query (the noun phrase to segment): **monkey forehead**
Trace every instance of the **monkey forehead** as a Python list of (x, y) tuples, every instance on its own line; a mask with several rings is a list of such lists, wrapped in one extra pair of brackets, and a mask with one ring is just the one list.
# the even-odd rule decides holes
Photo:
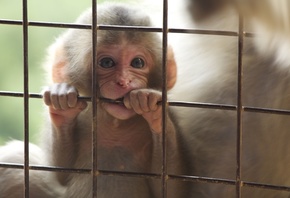
[(162, 49), (162, 45), (160, 37), (155, 33), (135, 32), (113, 31), (100, 31), (97, 36), (98, 36), (97, 41), (97, 48), (99, 49), (103, 48), (102, 49), (106, 48), (108, 49), (113, 48), (121, 50), (121, 48), (124, 49), (128, 48), (130, 49), (134, 49), (139, 52), (142, 52), (146, 54), (146, 59), (151, 58), (153, 63), (159, 64), (161, 57)]
[(112, 43), (110, 44), (122, 42), (125, 40), (134, 44), (139, 43), (143, 43), (143, 45), (147, 45), (145, 44), (152, 40), (153, 41), (157, 44), (157, 43), (161, 43), (161, 38), (158, 33), (148, 32), (137, 31), (133, 31), (127, 30), (128, 31), (116, 30), (98, 30), (97, 33), (98, 39), (98, 43)]
[[(98, 5), (97, 18), (97, 23), (100, 25), (108, 25), (131, 26), (154, 26), (149, 16), (142, 10), (138, 8), (131, 6), (127, 4), (117, 3), (116, 2), (112, 3), (107, 3), (109, 2)], [(99, 46), (103, 43), (110, 44), (118, 43), (122, 39), (130, 40), (129, 41), (134, 44), (143, 42), (142, 45), (150, 47), (154, 44), (154, 46), (161, 43), (161, 38), (157, 33), (136, 31), (128, 31), (106, 30), (97, 30), (98, 42)], [(93, 10), (89, 9), (81, 15), (77, 20), (76, 23), (85, 24), (92, 24), (92, 11)], [(91, 31), (81, 30), (84, 34)]]

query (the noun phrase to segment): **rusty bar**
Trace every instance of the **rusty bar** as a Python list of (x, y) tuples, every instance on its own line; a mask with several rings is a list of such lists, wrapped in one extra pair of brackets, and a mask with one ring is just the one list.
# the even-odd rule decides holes
[[(238, 33), (233, 31), (208, 30), (198, 29), (192, 29), (186, 28), (182, 29), (176, 28), (169, 28), (168, 31), (170, 33), (179, 33), (192, 34), (207, 35), (228, 36), (233, 36), (238, 37)], [(55, 22), (33, 21), (29, 21), (27, 26), (48, 27), (62, 28), (83, 29), (91, 29), (91, 25), (80, 24), (70, 23)], [(129, 26), (107, 25), (99, 25), (98, 24), (97, 29), (102, 30), (106, 30), (127, 31), (132, 31), (153, 32), (162, 32), (162, 28), (153, 27), (141, 26)], [(21, 25), (24, 23), (20, 20), (19, 20), (0, 19), (0, 24), (13, 25)], [(244, 32), (244, 36), (247, 37), (252, 37), (256, 36), (256, 33)]]
[(252, 182), (244, 182), (243, 185), (244, 186), (246, 187), (259, 188), (271, 190), (275, 190), (282, 191), (290, 192), (290, 186), (273, 185), (265, 184), (258, 183)]
[(97, 73), (97, 0), (92, 0), (92, 94), (93, 92), (92, 101), (92, 174), (92, 196), (93, 198), (97, 198), (97, 193), (98, 189), (97, 187), (97, 183), (99, 172), (98, 173), (97, 154), (97, 105), (96, 107), (97, 101), (97, 77), (96, 79)]
[(244, 109), (244, 111), (250, 112), (263, 113), (271, 114), (286, 115), (290, 115), (290, 110), (278, 109), (263, 108), (253, 107), (245, 106)]
[(237, 99), (237, 127), (236, 158), (236, 167), (237, 165), (236, 174), (236, 198), (241, 198), (242, 196), (241, 188), (242, 188), (241, 174), (242, 174), (241, 166), (242, 154), (242, 128), (243, 130), (242, 121), (243, 115), (242, 90), (243, 86), (242, 82), (243, 78), (243, 64), (242, 60), (243, 48), (243, 41), (244, 37), (243, 26), (243, 18), (241, 14), (239, 16), (239, 26), (238, 47), (238, 72)]
[(210, 30), (193, 29), (184, 29), (170, 28), (168, 31), (171, 33), (182, 33), (191, 34), (208, 35), (225, 36), (233, 36), (237, 37), (238, 35), (238, 33), (237, 32), (229, 31)]
[(162, 196), (163, 198), (167, 198), (167, 182), (168, 178), (167, 173), (167, 138), (166, 134), (167, 128), (167, 104), (166, 106), (167, 100), (167, 55), (168, 35), (168, 0), (163, 0), (163, 17), (162, 38), (162, 102), (162, 153), (162, 172), (161, 176), (162, 182)]
[(209, 103), (194, 102), (178, 101), (170, 101), (168, 102), (167, 102), (169, 106), (189, 107), (194, 108), (204, 108), (208, 109), (225, 110), (236, 110), (238, 106), (234, 105), (219, 104)]
[[(16, 97), (24, 97), (24, 93), (23, 92), (19, 92), (5, 91), (0, 91), (0, 96)], [(28, 93), (28, 97), (30, 98), (34, 98), (41, 99), (43, 98), (43, 95), (38, 93)], [(80, 100), (89, 101), (87, 102), (91, 101), (92, 98), (90, 97), (78, 96), (78, 99)]]
[(129, 172), (115, 171), (99, 170), (99, 174), (102, 175), (111, 176), (115, 176), (132, 177), (142, 178), (151, 179), (160, 179), (161, 175), (161, 174), (146, 173), (138, 172)]
[[(188, 107), (193, 108), (204, 108), (208, 109), (225, 110), (230, 110), (232, 111), (237, 110), (237, 106), (235, 105), (220, 104), (214, 103), (191, 102), (184, 101), (169, 101), (166, 103), (170, 106)], [(243, 111), (248, 112), (265, 113), (269, 114), (286, 115), (290, 115), (290, 110), (280, 109), (276, 109), (259, 107), (243, 106)], [(0, 96), (15, 97), (24, 97), (24, 93), (22, 92), (2, 91), (0, 91)], [(28, 94), (29, 98), (35, 98), (39, 99), (43, 98), (43, 95), (38, 93), (30, 93)], [(104, 101), (108, 100), (107, 102), (115, 103), (119, 103), (122, 102), (118, 99), (119, 100), (113, 100), (102, 98), (98, 98), (99, 100)], [(89, 102), (91, 102), (92, 98), (83, 96), (78, 96), (78, 100), (83, 100)], [(158, 104), (162, 104), (161, 100)]]
[(128, 26), (112, 25), (99, 25), (98, 28), (100, 30), (104, 30), (127, 31), (131, 31), (148, 32), (162, 32), (162, 29), (161, 28), (157, 28), (145, 26)]
[(218, 184), (232, 185), (236, 185), (236, 180), (224, 179), (218, 178), (204, 177), (196, 176), (192, 176), (174, 175), (169, 175), (169, 178), (173, 180), (177, 180), (189, 182), (207, 183)]
[(23, 86), (24, 92), (24, 196), (25, 198), (29, 198), (29, 89), (28, 58), (28, 13), (27, 0), (23, 0), (22, 3), (22, 15), (23, 25), (22, 23), (23, 31), (23, 63), (24, 83), (24, 88)]
[[(189, 176), (173, 175), (169, 175), (169, 178), (173, 180), (179, 180), (189, 182), (209, 183), (216, 184), (232, 185), (236, 185), (236, 180), (223, 179), (219, 178), (202, 177), (196, 176)], [(290, 186), (273, 185), (260, 183), (244, 181), (241, 181), (243, 187), (260, 188), (264, 189), (281, 191), (290, 192)]]
[[(91, 25), (79, 24), (70, 23), (66, 23), (48, 22), (44, 22), (30, 21), (29, 23), (28, 21), (28, 26), (45, 27), (49, 27), (49, 28), (53, 27), (60, 28), (64, 28), (81, 29), (91, 29)], [(13, 25), (23, 25), (23, 22), (19, 20), (12, 20), (4, 19), (0, 19), (0, 24)]]

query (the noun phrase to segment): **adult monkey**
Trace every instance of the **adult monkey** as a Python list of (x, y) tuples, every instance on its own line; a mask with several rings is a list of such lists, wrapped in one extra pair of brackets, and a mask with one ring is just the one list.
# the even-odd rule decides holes
[[(143, 173), (161, 173), (162, 161), (162, 106), (157, 104), (161, 100), (162, 74), (162, 41), (156, 33), (124, 31), (98, 31), (97, 38), (97, 74), (96, 79), (98, 96), (106, 99), (97, 101), (97, 130), (98, 152), (97, 156), (98, 168), (102, 170)], [(58, 38), (51, 48), (46, 65), (50, 73), (51, 84), (44, 92), (44, 101), (49, 107), (50, 118), (43, 133), (45, 147), (44, 152), (47, 156), (50, 165), (68, 168), (92, 168), (92, 133), (92, 104), (77, 99), (77, 95), (92, 96), (92, 49), (92, 30), (76, 29), (71, 29)], [(98, 180), (98, 198), (120, 197), (143, 198), (161, 197), (162, 188), (161, 180), (153, 178), (149, 179), (133, 177), (99, 175)], [(98, 24), (134, 26), (152, 26), (149, 17), (139, 10), (131, 8), (127, 5), (111, 4), (98, 5)], [(90, 175), (82, 174), (63, 173), (57, 172), (56, 177), (61, 186), (59, 197), (92, 197), (92, 180)], [(170, 113), (167, 117), (167, 149), (168, 171), (173, 174), (180, 174), (182, 168), (178, 144), (179, 140)], [(171, 49), (169, 49), (167, 74), (168, 78), (167, 89), (173, 88), (176, 78), (176, 66)], [(181, 187), (171, 183), (169, 185), (168, 197), (183, 197)], [(76, 23), (87, 24), (92, 24), (92, 14), (90, 10), (80, 16)], [(0, 195), (10, 196), (11, 189), (18, 192), (22, 189), (12, 185), (9, 192), (4, 188)], [(39, 198), (40, 194), (33, 194), (40, 188), (30, 189), (31, 195)], [(105, 101), (109, 100), (123, 100), (123, 104), (116, 104)], [(7, 181), (11, 180), (10, 176), (4, 173), (1, 177)], [(12, 158), (14, 163), (21, 160)], [(38, 178), (30, 177), (32, 181)], [(52, 179), (49, 184), (55, 183)], [(48, 187), (45, 191), (49, 191)]]
[[(289, 38), (289, 1), (285, 0), (274, 1), (268, 0), (263, 1), (205, 0), (188, 0), (168, 3), (175, 8), (181, 7), (174, 14), (169, 15), (169, 23), (175, 21), (177, 25), (188, 24), (187, 28), (238, 31), (237, 7), (245, 17), (245, 27), (259, 33), (253, 38), (244, 37), (243, 56), (243, 75), (242, 104), (248, 106), (282, 109), (290, 109), (289, 96), (290, 89), (289, 62), (289, 50), (290, 45)], [(190, 101), (237, 105), (237, 67), (238, 59), (237, 55), (238, 43), (236, 37), (174, 34), (173, 38), (176, 61), (179, 66), (177, 83), (172, 91), (172, 99)], [(183, 145), (188, 146), (187, 153), (187, 162), (190, 166), (190, 175), (236, 180), (237, 166), (236, 162), (237, 122), (237, 115), (235, 111), (182, 108), (176, 108), (185, 141)], [(289, 129), (290, 125), (289, 116), (247, 112), (242, 112), (243, 136), (241, 168), (242, 172), (241, 180), (244, 181), (286, 186), (290, 186), (290, 176), (289, 167), (290, 161), (288, 141), (290, 137)], [(192, 183), (190, 197), (211, 198), (235, 197), (235, 185), (204, 183)], [(288, 198), (290, 193), (242, 186), (242, 197), (263, 197), (272, 198), (277, 197)]]

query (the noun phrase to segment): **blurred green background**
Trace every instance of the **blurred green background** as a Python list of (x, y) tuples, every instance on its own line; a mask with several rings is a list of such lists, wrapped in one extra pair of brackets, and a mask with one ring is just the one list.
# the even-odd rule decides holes
[[(8, 25), (0, 24), (0, 91), (8, 91), (23, 92), (23, 49), (22, 26), (16, 25)], [(55, 39), (60, 34), (66, 30), (62, 28), (35, 27), (29, 26), (29, 35), (28, 42), (29, 48), (28, 52), (29, 62), (29, 91), (32, 93), (40, 93), (45, 83), (45, 77), (42, 65), (46, 57), (46, 49)], [(29, 21), (61, 22), (72, 23), (83, 11), (91, 6), (91, 0), (74, 1), (68, 0), (29, 0), (28, 5)], [(24, 140), (24, 115), (23, 98), (8, 97), (0, 96), (0, 145), (12, 139)], [(44, 106), (41, 99), (30, 99), (29, 106), (29, 124), (30, 142), (38, 143), (40, 133), (43, 125), (43, 121), (45, 117), (44, 112)], [(22, 0), (0, 0), (0, 19), (18, 20), (22, 20)], [(99, 0), (98, 3), (103, 2)]]

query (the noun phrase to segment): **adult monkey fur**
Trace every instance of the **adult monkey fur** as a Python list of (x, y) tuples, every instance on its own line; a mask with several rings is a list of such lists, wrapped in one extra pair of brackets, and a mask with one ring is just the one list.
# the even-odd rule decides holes
[[(198, 0), (186, 0), (177, 2), (169, 1), (169, 21), (170, 27), (181, 27), (184, 23), (185, 28), (238, 31), (237, 9), (245, 16), (245, 26), (249, 32), (253, 30), (257, 35), (253, 38), (244, 37), (243, 58), (243, 73), (242, 104), (246, 106), (281, 109), (290, 109), (290, 83), (289, 68), (290, 64), (289, 57), (290, 40), (289, 25), (289, 1), (285, 0), (274, 1), (268, 0), (264, 1)], [(178, 78), (170, 99), (200, 102), (237, 105), (237, 83), (238, 43), (236, 37), (203, 35), (175, 34), (172, 37), (172, 43), (178, 67)], [(190, 167), (190, 175), (236, 180), (236, 171), (237, 113), (233, 111), (221, 110), (212, 110), (193, 108), (177, 108), (178, 119), (185, 141), (183, 145), (188, 147), (185, 158)], [(247, 112), (242, 112), (243, 133), (241, 177), (242, 181), (262, 183), (275, 185), (290, 186), (290, 174), (289, 170), (290, 160), (289, 149), (290, 127), (289, 116)], [(191, 192), (189, 197), (208, 198), (214, 198), (235, 197), (235, 185), (197, 183), (190, 183)], [(243, 198), (254, 197), (272, 198), (276, 197), (285, 198), (290, 196), (290, 192), (269, 190), (258, 188), (252, 188), (244, 186), (241, 193)], [(173, 14), (173, 9), (180, 9)]]
[[(124, 105), (107, 103), (99, 100), (97, 104), (97, 132), (98, 150), (97, 157), (99, 170), (132, 172), (139, 173), (161, 173), (162, 161), (162, 107), (156, 103), (161, 100), (162, 74), (162, 41), (156, 33), (124, 31), (98, 31), (97, 38), (97, 61), (98, 61), (96, 82), (98, 86), (98, 96), (115, 100), (123, 97)], [(92, 104), (77, 100), (78, 94), (85, 96), (92, 96), (92, 51), (91, 30), (72, 29), (62, 35), (51, 48), (48, 63), (46, 64), (51, 72), (52, 83), (44, 92), (44, 101), (49, 107), (50, 118), (44, 131), (45, 145), (44, 152), (47, 156), (50, 165), (67, 168), (88, 169), (92, 168)], [(146, 198), (161, 197), (162, 190), (161, 179), (149, 179), (143, 178), (99, 175), (98, 180), (98, 197), (104, 198), (119, 197)], [(56, 185), (41, 189), (37, 186), (32, 185), (31, 191), (31, 197), (92, 197), (92, 175), (65, 173), (57, 172), (55, 176), (57, 181), (46, 179), (47, 185)], [(152, 26), (149, 17), (139, 10), (117, 4), (106, 4), (98, 7), (98, 24), (136, 26)], [(179, 155), (178, 138), (170, 114), (167, 118), (168, 171), (179, 175), (182, 161)], [(15, 191), (22, 193), (20, 184), (14, 185), (5, 169), (2, 169), (1, 178), (5, 179), (7, 183), (6, 188), (0, 188), (1, 195), (5, 197), (16, 197), (11, 195)], [(169, 48), (168, 59), (168, 90), (175, 84), (176, 67), (172, 52)], [(76, 22), (83, 24), (91, 24), (92, 11), (88, 10)], [(173, 197), (182, 197), (181, 187), (174, 185), (169, 187), (168, 193)], [(21, 162), (21, 157), (14, 159), (11, 155), (7, 158), (13, 162)], [(53, 188), (59, 189), (57, 196), (49, 194)], [(34, 182), (38, 179), (33, 175), (29, 179)], [(41, 164), (37, 159), (31, 163)], [(10, 172), (13, 176), (17, 173)]]

